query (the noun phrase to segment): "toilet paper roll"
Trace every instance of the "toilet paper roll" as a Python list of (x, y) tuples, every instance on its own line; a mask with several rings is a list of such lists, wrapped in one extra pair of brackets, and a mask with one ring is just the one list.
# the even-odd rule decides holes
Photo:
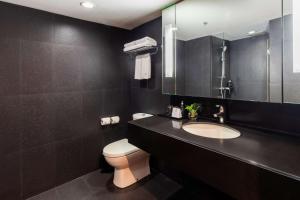
[(111, 118), (109, 117), (105, 118), (101, 118), (101, 125), (103, 126), (111, 124)]
[(116, 124), (120, 122), (120, 117), (118, 116), (113, 116), (115, 117), (111, 117), (111, 124)]

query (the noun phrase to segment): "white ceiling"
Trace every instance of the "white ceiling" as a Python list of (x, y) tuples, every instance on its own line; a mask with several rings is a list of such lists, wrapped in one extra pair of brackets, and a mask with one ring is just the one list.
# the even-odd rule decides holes
[(85, 20), (94, 22), (113, 26), (128, 29), (132, 29), (161, 15), (161, 10), (171, 4), (179, 1), (177, 0), (87, 0), (94, 3), (95, 7), (92, 9), (87, 9), (80, 6), (80, 2), (85, 0), (0, 0), (2, 1), (20, 5), (54, 13), (72, 17)]
[[(269, 22), (271, 20), (282, 16), (282, 0), (185, 0), (176, 5), (176, 16), (177, 38), (183, 40), (189, 40), (209, 35), (221, 36), (228, 40), (233, 40), (248, 37), (247, 33), (250, 31), (255, 30), (257, 33), (267, 31)], [(163, 24), (170, 23), (172, 16), (174, 19), (174, 14), (167, 14), (166, 12), (174, 12), (174, 8), (170, 7), (163, 13)], [(290, 7), (287, 2), (292, 0), (285, 0), (285, 8)], [(203, 24), (207, 21), (207, 25)]]

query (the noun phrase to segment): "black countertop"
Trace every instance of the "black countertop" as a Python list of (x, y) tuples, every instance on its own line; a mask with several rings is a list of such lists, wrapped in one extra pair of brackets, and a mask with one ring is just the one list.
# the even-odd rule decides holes
[(252, 129), (246, 128), (240, 126), (230, 125), (229, 126), (238, 130), (241, 132), (241, 136), (234, 139), (214, 139), (193, 135), (181, 129), (180, 125), (189, 122), (186, 120), (178, 121), (163, 117), (155, 116), (152, 117), (129, 122), (129, 124), (133, 125), (180, 140), (193, 145), (210, 150), (215, 152), (247, 163), (288, 177), (300, 181), (300, 139), (296, 137), (274, 134)]

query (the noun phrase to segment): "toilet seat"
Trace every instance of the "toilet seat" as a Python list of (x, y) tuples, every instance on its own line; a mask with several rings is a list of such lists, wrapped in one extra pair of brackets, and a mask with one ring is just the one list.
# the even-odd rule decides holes
[(113, 157), (111, 158), (125, 156), (140, 150), (140, 149), (135, 146), (128, 143), (128, 139), (123, 139), (118, 141), (117, 141), (107, 145), (107, 146), (104, 147), (103, 151), (103, 155), (107, 157)]

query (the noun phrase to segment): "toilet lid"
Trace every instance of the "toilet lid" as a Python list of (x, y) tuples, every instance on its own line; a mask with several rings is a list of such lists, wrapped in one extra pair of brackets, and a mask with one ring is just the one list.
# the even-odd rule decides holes
[(103, 155), (107, 157), (116, 157), (125, 156), (139, 150), (137, 147), (129, 143), (128, 144), (128, 139), (123, 139), (118, 141), (117, 141), (107, 145), (107, 146), (104, 147), (103, 151)]

